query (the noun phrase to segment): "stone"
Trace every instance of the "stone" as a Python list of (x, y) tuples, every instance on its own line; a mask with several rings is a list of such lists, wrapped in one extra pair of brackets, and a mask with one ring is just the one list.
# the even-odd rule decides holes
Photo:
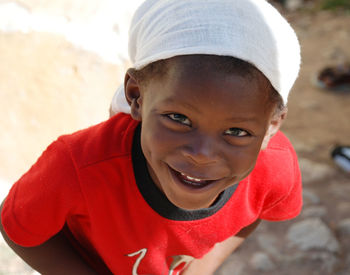
[(336, 181), (332, 181), (328, 188), (330, 194), (340, 201), (343, 200), (348, 201), (349, 199), (350, 189), (350, 185), (348, 179), (342, 182), (341, 180), (337, 179)]
[(324, 206), (311, 206), (304, 208), (301, 213), (301, 217), (305, 218), (312, 217), (323, 217), (327, 215), (327, 208)]
[(108, 111), (113, 93), (122, 79), (121, 70), (118, 66), (106, 63), (102, 59), (95, 55), (75, 48), (61, 37), (52, 34), (38, 33), (12, 33), (0, 34), (0, 108), (4, 114), (0, 119), (0, 164), (0, 177), (12, 183), (31, 166), (47, 146), (60, 135), (90, 126), (108, 118)]
[(289, 246), (296, 247), (302, 251), (306, 251), (314, 249), (320, 249), (332, 252), (338, 252), (340, 248), (339, 244), (336, 238), (332, 232), (329, 228), (321, 219), (317, 218), (311, 218), (298, 222), (292, 225), (288, 230), (287, 234), (287, 238), (289, 242)]
[[(339, 262), (339, 259), (336, 254), (328, 251), (304, 251), (306, 252), (301, 252), (290, 254), (282, 264), (286, 266), (288, 270), (292, 270), (288, 275), (296, 274), (315, 275), (331, 275), (335, 274), (333, 272)], [(278, 275), (283, 273), (275, 273)]]
[(341, 203), (337, 204), (337, 212), (341, 214), (339, 215), (345, 215), (347, 216), (350, 212), (350, 203), (348, 202), (339, 202)]
[(262, 252), (257, 252), (255, 253), (254, 253), (250, 261), (250, 263), (255, 270), (262, 271), (270, 271), (276, 268), (275, 264), (272, 262), (270, 258), (266, 253)]
[(260, 249), (268, 253), (274, 257), (278, 258), (281, 254), (277, 247), (278, 242), (279, 242), (277, 238), (275, 236), (268, 234), (264, 233), (266, 234), (261, 234), (257, 235), (257, 238)]
[(303, 6), (304, 2), (304, 0), (285, 0), (285, 4), (284, 4), (286, 9), (289, 11), (295, 11), (299, 9)]
[(347, 218), (342, 220), (338, 223), (337, 228), (337, 230), (340, 235), (345, 236), (345, 235), (348, 236), (350, 235), (350, 218)]
[(334, 168), (328, 165), (321, 163), (315, 162), (305, 158), (299, 158), (299, 164), (301, 171), (303, 183), (308, 183), (315, 182), (321, 179), (332, 176), (335, 172)]
[(313, 251), (315, 252), (310, 252), (305, 255), (305, 260), (309, 261), (312, 267), (313, 266), (317, 266), (317, 271), (318, 269), (319, 274), (334, 274), (333, 271), (336, 265), (338, 264), (339, 260), (335, 255), (336, 254), (326, 251)]
[(100, 0), (73, 0), (48, 1), (36, 0), (19, 0), (15, 1), (0, 1), (0, 31), (13, 32), (18, 31), (26, 33), (35, 32), (58, 34), (77, 47), (98, 54), (106, 61), (122, 65), (123, 58), (127, 58), (127, 42), (129, 23), (132, 15), (137, 6), (141, 4), (142, 0), (130, 0), (125, 4), (121, 4), (120, 1)]
[(246, 270), (246, 263), (240, 258), (235, 255), (237, 254), (233, 254), (229, 256), (222, 265), (215, 273), (215, 275), (230, 275), (234, 274), (235, 275), (245, 275), (247, 274), (245, 270)]
[(304, 188), (303, 191), (303, 202), (304, 206), (312, 205), (321, 203), (320, 202), (320, 199), (315, 193), (308, 189)]

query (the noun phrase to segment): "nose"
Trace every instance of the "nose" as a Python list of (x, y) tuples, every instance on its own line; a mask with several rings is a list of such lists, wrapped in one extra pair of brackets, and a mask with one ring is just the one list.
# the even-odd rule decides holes
[(201, 165), (213, 164), (219, 161), (219, 146), (218, 141), (214, 138), (210, 136), (204, 135), (197, 135), (192, 137), (191, 141), (183, 147), (182, 154), (192, 162), (196, 164)]

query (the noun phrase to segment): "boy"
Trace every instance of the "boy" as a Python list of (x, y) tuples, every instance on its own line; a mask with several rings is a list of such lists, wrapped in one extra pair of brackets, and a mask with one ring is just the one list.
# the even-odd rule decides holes
[(301, 189), (300, 174), (295, 153), (287, 138), (278, 130), (285, 117), (287, 97), (298, 73), (300, 58), (298, 41), (292, 29), (274, 8), (263, 0), (147, 0), (135, 13), (130, 30), (129, 52), (134, 65), (126, 74), (123, 88), (119, 89), (112, 104), (112, 111), (118, 113), (105, 122), (73, 134), (61, 137), (49, 146), (37, 162), (12, 188), (2, 207), (2, 233), (15, 252), (38, 271), (46, 274), (212, 274), (222, 262), (255, 228), (261, 219), (280, 220), (294, 218), (301, 210)]

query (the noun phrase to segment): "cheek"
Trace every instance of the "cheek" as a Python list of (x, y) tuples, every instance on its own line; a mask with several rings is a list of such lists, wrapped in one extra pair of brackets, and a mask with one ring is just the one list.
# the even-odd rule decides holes
[(232, 166), (233, 172), (237, 175), (242, 175), (246, 176), (247, 175), (253, 170), (260, 150), (260, 146), (253, 146), (255, 147), (245, 148), (240, 148), (236, 150), (229, 155), (229, 161), (231, 168)]
[(141, 126), (143, 127), (143, 131), (141, 139), (143, 151), (147, 151), (143, 153), (146, 153), (153, 158), (163, 158), (170, 154), (177, 148), (177, 141), (173, 134), (172, 134), (170, 130), (166, 129), (159, 123), (145, 123)]

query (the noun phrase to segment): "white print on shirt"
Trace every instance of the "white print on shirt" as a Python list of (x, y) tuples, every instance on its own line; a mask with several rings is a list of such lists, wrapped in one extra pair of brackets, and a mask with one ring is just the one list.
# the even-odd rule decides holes
[[(170, 266), (168, 275), (176, 275), (174, 272), (177, 267), (182, 264), (185, 263), (185, 264), (181, 271), (194, 259), (194, 257), (186, 255), (175, 255), (177, 256), (172, 256), (173, 260)], [(148, 249), (144, 248), (134, 253), (127, 254), (128, 257), (133, 257), (139, 254), (140, 254), (135, 263), (133, 266), (132, 273), (132, 275), (139, 275), (137, 272), (137, 270), (142, 260), (145, 256), (147, 252), (147, 250)]]
[(140, 255), (137, 259), (133, 267), (132, 271), (132, 275), (138, 275), (137, 271), (138, 267), (139, 266), (142, 259), (143, 259), (147, 252), (147, 250), (148, 249), (144, 248), (138, 251), (127, 255), (127, 256), (132, 257), (138, 254), (140, 254)]
[(174, 271), (180, 264), (185, 263), (185, 264), (181, 271), (185, 269), (188, 265), (194, 258), (194, 257), (186, 255), (178, 255), (171, 258), (173, 258), (173, 262), (171, 263), (168, 275), (175, 275), (174, 272)]

